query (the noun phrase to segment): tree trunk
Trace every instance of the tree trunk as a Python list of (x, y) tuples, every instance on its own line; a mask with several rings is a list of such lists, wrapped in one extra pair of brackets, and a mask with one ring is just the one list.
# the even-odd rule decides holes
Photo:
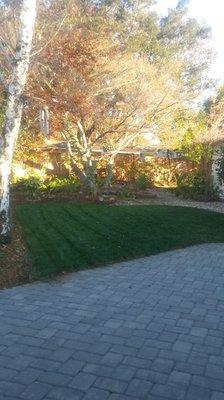
[(92, 180), (91, 176), (94, 176), (93, 171), (94, 173), (91, 157), (82, 156), (79, 151), (79, 155), (80, 161), (84, 169), (80, 169), (76, 162), (74, 160), (74, 155), (73, 153), (71, 144), (68, 138), (64, 132), (62, 132), (62, 136), (66, 141), (67, 149), (67, 153), (71, 163), (71, 166), (72, 170), (80, 180), (84, 187), (88, 188), (90, 190), (94, 197), (97, 197), (98, 191), (97, 187), (95, 183), (95, 180)]
[(86, 179), (86, 185), (88, 189), (89, 189), (93, 196), (93, 197), (97, 197), (99, 193), (99, 189), (97, 185), (96, 178), (96, 172), (94, 164), (92, 159), (90, 150), (88, 150), (86, 154), (83, 156), (82, 163), (84, 168)]
[(20, 24), (17, 45), (15, 51), (15, 57), (12, 63), (12, 78), (7, 90), (6, 111), (4, 124), (2, 133), (0, 137), (0, 241), (4, 243), (8, 242), (10, 238), (10, 190), (9, 183), (13, 156), (15, 147), (17, 140), (20, 127), (23, 105), (23, 101), (22, 96), (26, 82), (30, 56), (32, 39), (33, 35), (36, 12), (36, 0), (23, 0), (21, 5)]
[(105, 177), (104, 184), (104, 189), (106, 193), (109, 193), (109, 191), (112, 179), (113, 179), (113, 175), (114, 159), (116, 157), (111, 157), (111, 158), (108, 163), (107, 166), (107, 176)]

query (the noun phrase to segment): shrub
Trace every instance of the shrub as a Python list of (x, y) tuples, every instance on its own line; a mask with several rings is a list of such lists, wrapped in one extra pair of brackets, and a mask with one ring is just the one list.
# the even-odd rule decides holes
[(139, 175), (136, 180), (134, 186), (136, 190), (144, 190), (151, 186), (152, 184), (147, 175), (143, 173)]
[(121, 188), (117, 191), (117, 198), (121, 200), (132, 200), (136, 198), (135, 193), (130, 186), (126, 185), (128, 186), (125, 186)]
[(18, 180), (13, 184), (13, 188), (20, 191), (29, 191), (33, 193), (41, 189), (43, 183), (40, 177), (41, 176), (33, 175), (32, 176), (28, 176), (24, 178), (22, 178)]
[(52, 192), (58, 193), (61, 192), (70, 193), (75, 192), (79, 189), (81, 185), (79, 181), (74, 177), (67, 177), (55, 178), (55, 177), (45, 181), (42, 187), (42, 190), (46, 190)]
[(80, 182), (74, 177), (60, 177), (62, 178), (53, 177), (50, 179), (44, 181), (40, 176), (33, 175), (19, 180), (13, 184), (13, 188), (20, 191), (25, 191), (30, 192), (34, 194), (38, 192), (53, 192), (57, 193), (62, 192), (68, 193), (75, 192), (80, 188)]
[(217, 162), (217, 166), (216, 170), (217, 172), (220, 185), (222, 185), (224, 182), (224, 148), (223, 146), (220, 150), (219, 158), (218, 158)]
[(205, 177), (202, 171), (193, 171), (189, 173), (181, 175), (177, 179), (177, 185), (176, 194), (182, 196), (182, 197), (200, 201), (214, 201), (219, 199), (218, 193), (218, 189), (213, 187), (211, 183)]

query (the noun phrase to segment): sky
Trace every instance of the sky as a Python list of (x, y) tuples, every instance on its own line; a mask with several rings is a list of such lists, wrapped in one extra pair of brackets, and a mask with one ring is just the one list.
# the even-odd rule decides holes
[[(215, 50), (217, 54), (217, 57), (213, 64), (211, 73), (214, 78), (224, 83), (224, 0), (190, 0), (188, 7), (190, 16), (194, 17), (201, 21), (205, 21), (212, 29), (213, 39), (213, 45)], [(162, 15), (166, 14), (168, 8), (175, 7), (178, 1), (176, 0), (158, 0), (156, 8)]]

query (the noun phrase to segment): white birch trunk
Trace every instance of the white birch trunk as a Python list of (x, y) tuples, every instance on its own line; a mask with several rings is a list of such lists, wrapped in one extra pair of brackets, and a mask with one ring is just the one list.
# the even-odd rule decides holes
[(7, 242), (10, 237), (10, 192), (9, 183), (13, 156), (15, 147), (17, 140), (20, 127), (23, 105), (22, 96), (26, 82), (30, 56), (36, 13), (36, 0), (23, 0), (21, 5), (20, 24), (18, 35), (17, 45), (15, 51), (15, 57), (12, 64), (12, 78), (7, 90), (7, 98), (5, 119), (2, 133), (0, 136), (0, 242)]

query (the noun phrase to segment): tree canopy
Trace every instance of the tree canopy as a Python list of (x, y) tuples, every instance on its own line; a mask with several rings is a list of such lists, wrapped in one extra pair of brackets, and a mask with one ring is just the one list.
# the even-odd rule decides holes
[[(103, 148), (109, 164), (113, 163), (117, 153), (123, 148), (129, 146), (138, 146), (146, 132), (153, 132), (160, 138), (162, 147), (175, 147), (183, 132), (177, 125), (178, 116), (184, 109), (189, 114), (195, 114), (192, 108), (201, 96), (204, 89), (212, 85), (207, 74), (212, 54), (210, 43), (210, 28), (187, 15), (187, 1), (180, 0), (176, 8), (170, 9), (165, 17), (161, 18), (153, 8), (154, 1), (114, 0), (39, 0), (35, 35), (28, 80), (24, 96), (26, 104), (23, 125), (28, 128), (28, 134), (36, 135), (40, 131), (39, 120), (39, 109), (46, 107), (49, 111), (51, 136), (67, 142), (69, 154), (75, 170), (86, 177), (93, 168), (92, 150), (97, 147)], [(0, 25), (0, 44), (3, 52), (0, 58), (1, 71), (10, 79), (8, 60), (13, 54), (17, 24), (15, 16), (19, 1), (8, 0), (1, 4), (4, 17)], [(74, 151), (78, 159), (78, 164), (74, 160)]]

